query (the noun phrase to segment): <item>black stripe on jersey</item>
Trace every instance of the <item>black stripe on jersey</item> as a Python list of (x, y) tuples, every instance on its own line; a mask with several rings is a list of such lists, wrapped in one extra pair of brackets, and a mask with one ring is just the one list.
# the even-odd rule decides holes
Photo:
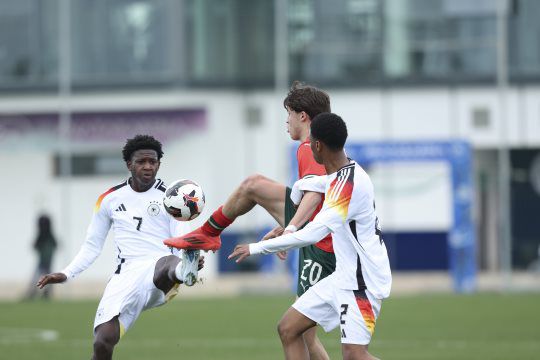
[(349, 164), (345, 165), (336, 171), (339, 172), (343, 170), (346, 169), (353, 167), (352, 168), (356, 167), (355, 166), (355, 162), (351, 160), (353, 159), (348, 158), (348, 159), (350, 162)]
[(127, 185), (128, 183), (128, 181), (126, 181), (122, 182), (122, 183), (115, 186), (114, 186), (107, 191), (109, 192), (115, 191)]
[(120, 263), (119, 263), (117, 268), (115, 272), (115, 274), (120, 274), (121, 270), (121, 267), (124, 262), (125, 264), (125, 258), (120, 258)]
[(167, 191), (166, 190), (166, 187), (164, 183), (162, 181), (161, 183), (157, 189), (163, 192)]
[(356, 229), (356, 222), (355, 220), (351, 220), (353, 221), (349, 222), (349, 226), (354, 237), (357, 241), (358, 241)]
[[(363, 276), (362, 271), (360, 257), (361, 256), (357, 255), (357, 265), (356, 274), (358, 289), (361, 290), (367, 289)], [(349, 225), (352, 233), (355, 239), (362, 248), (363, 249), (362, 245), (358, 242), (357, 234), (356, 229), (356, 223), (353, 219), (353, 221), (349, 222)]]
[(354, 237), (357, 242), (361, 248), (365, 251), (365, 250), (359, 241), (358, 241), (356, 229), (356, 222), (355, 220), (351, 220), (353, 221), (349, 222), (349, 226)]
[(354, 186), (354, 168), (351, 169), (347, 167), (345, 167), (338, 171), (336, 178), (337, 180), (331, 191), (329, 191), (329, 200), (337, 201), (345, 185), (349, 182)]
[(120, 256), (121, 252), (121, 249), (117, 246), (118, 253), (117, 258), (119, 261), (118, 266), (115, 272), (113, 273), (118, 274), (120, 274), (122, 264), (125, 262), (125, 258), (121, 258)]
[(95, 205), (100, 205), (102, 200), (109, 194), (127, 185), (129, 180), (127, 180), (122, 183), (112, 187), (105, 192), (101, 194), (98, 198), (97, 204)]
[(166, 190), (166, 186), (162, 180), (161, 179), (157, 179), (157, 181), (155, 185), (153, 186), (154, 188), (159, 190), (163, 192), (167, 191)]
[(362, 272), (360, 257), (361, 256), (357, 255), (357, 263), (356, 276), (357, 280), (358, 290), (363, 290), (367, 289), (367, 287), (364, 280)]

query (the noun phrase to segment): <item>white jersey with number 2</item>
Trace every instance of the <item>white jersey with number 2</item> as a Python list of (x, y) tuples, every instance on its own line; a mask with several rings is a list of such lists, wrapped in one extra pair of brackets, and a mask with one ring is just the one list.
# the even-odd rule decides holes
[(303, 190), (325, 192), (324, 205), (313, 221), (301, 230), (272, 239), (250, 244), (250, 254), (277, 252), (295, 247), (300, 247), (315, 243), (328, 234), (332, 233), (334, 250), (336, 257), (336, 269), (333, 276), (339, 288), (349, 290), (358, 290), (367, 289), (378, 299), (383, 299), (389, 296), (391, 287), (391, 274), (389, 260), (386, 248), (382, 238), (375, 210), (374, 188), (368, 175), (356, 162), (352, 161), (334, 173), (324, 176), (320, 176), (299, 180), (294, 187)]

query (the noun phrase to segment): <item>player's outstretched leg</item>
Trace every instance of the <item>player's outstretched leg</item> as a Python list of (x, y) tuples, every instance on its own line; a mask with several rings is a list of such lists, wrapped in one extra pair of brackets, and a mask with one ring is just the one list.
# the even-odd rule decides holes
[(166, 245), (180, 249), (192, 249), (217, 251), (221, 245), (220, 233), (227, 227), (238, 217), (248, 212), (257, 204), (261, 206), (282, 225), (284, 221), (284, 208), (286, 187), (261, 175), (252, 175), (244, 180), (240, 186), (236, 189), (223, 206), (216, 210), (204, 224), (199, 228), (183, 236), (167, 239), (164, 242)]
[[(203, 226), (189, 233), (179, 237), (175, 237), (164, 240), (165, 245), (181, 249), (186, 249), (210, 251), (218, 251), (221, 245), (220, 233), (228, 224), (219, 231), (217, 231), (210, 227), (209, 222), (217, 220), (213, 220), (221, 215), (221, 219), (224, 219), (219, 223), (225, 225), (227, 218), (222, 215), (221, 211), (222, 207), (220, 207), (207, 221)], [(233, 222), (230, 220), (229, 224)]]

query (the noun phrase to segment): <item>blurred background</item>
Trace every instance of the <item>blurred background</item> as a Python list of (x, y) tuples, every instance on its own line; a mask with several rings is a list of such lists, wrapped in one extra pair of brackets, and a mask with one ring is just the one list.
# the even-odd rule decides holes
[[(297, 175), (294, 160), (296, 145), (286, 134), (286, 113), (282, 102), (293, 79), (325, 89), (331, 96), (332, 110), (343, 117), (349, 127), (348, 154), (367, 168), (375, 184), (378, 209), (395, 276), (394, 291), (540, 290), (540, 249), (540, 43), (539, 0), (220, 0), (91, 0), (0, 0), (0, 158), (4, 168), (1, 183), (0, 297), (13, 300), (24, 296), (38, 260), (34, 249), (39, 215), (49, 215), (57, 245), (51, 269), (61, 270), (81, 247), (97, 196), (128, 175), (120, 153), (126, 139), (138, 133), (151, 133), (163, 142), (165, 154), (159, 175), (167, 184), (179, 178), (190, 178), (201, 184), (206, 193), (207, 208), (193, 226), (199, 226), (249, 174), (258, 173), (290, 185)], [(288, 266), (273, 257), (257, 257), (240, 267), (224, 260), (235, 243), (258, 240), (275, 223), (264, 211), (258, 209), (238, 219), (224, 234), (224, 250), (208, 256), (204, 285), (192, 292), (214, 294), (242, 290), (288, 292), (293, 285), (288, 269), (297, 267), (292, 259)], [(75, 281), (55, 289), (55, 296), (65, 298), (98, 297), (115, 266), (113, 241), (109, 241), (97, 262)]]

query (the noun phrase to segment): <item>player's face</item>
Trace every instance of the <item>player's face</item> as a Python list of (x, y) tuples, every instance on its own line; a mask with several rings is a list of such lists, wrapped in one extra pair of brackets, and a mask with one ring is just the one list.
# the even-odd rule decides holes
[(156, 150), (142, 149), (134, 152), (131, 159), (127, 164), (132, 176), (132, 185), (134, 186), (134, 190), (145, 190), (152, 186), (155, 180), (160, 164)]
[(320, 148), (320, 143), (310, 135), (310, 146), (315, 160), (318, 164), (322, 164), (322, 159), (321, 159), (319, 150)]
[(300, 138), (301, 136), (302, 124), (304, 113), (302, 112), (297, 112), (287, 107), (287, 114), (288, 112), (287, 121), (287, 130), (292, 140), (304, 140)]

